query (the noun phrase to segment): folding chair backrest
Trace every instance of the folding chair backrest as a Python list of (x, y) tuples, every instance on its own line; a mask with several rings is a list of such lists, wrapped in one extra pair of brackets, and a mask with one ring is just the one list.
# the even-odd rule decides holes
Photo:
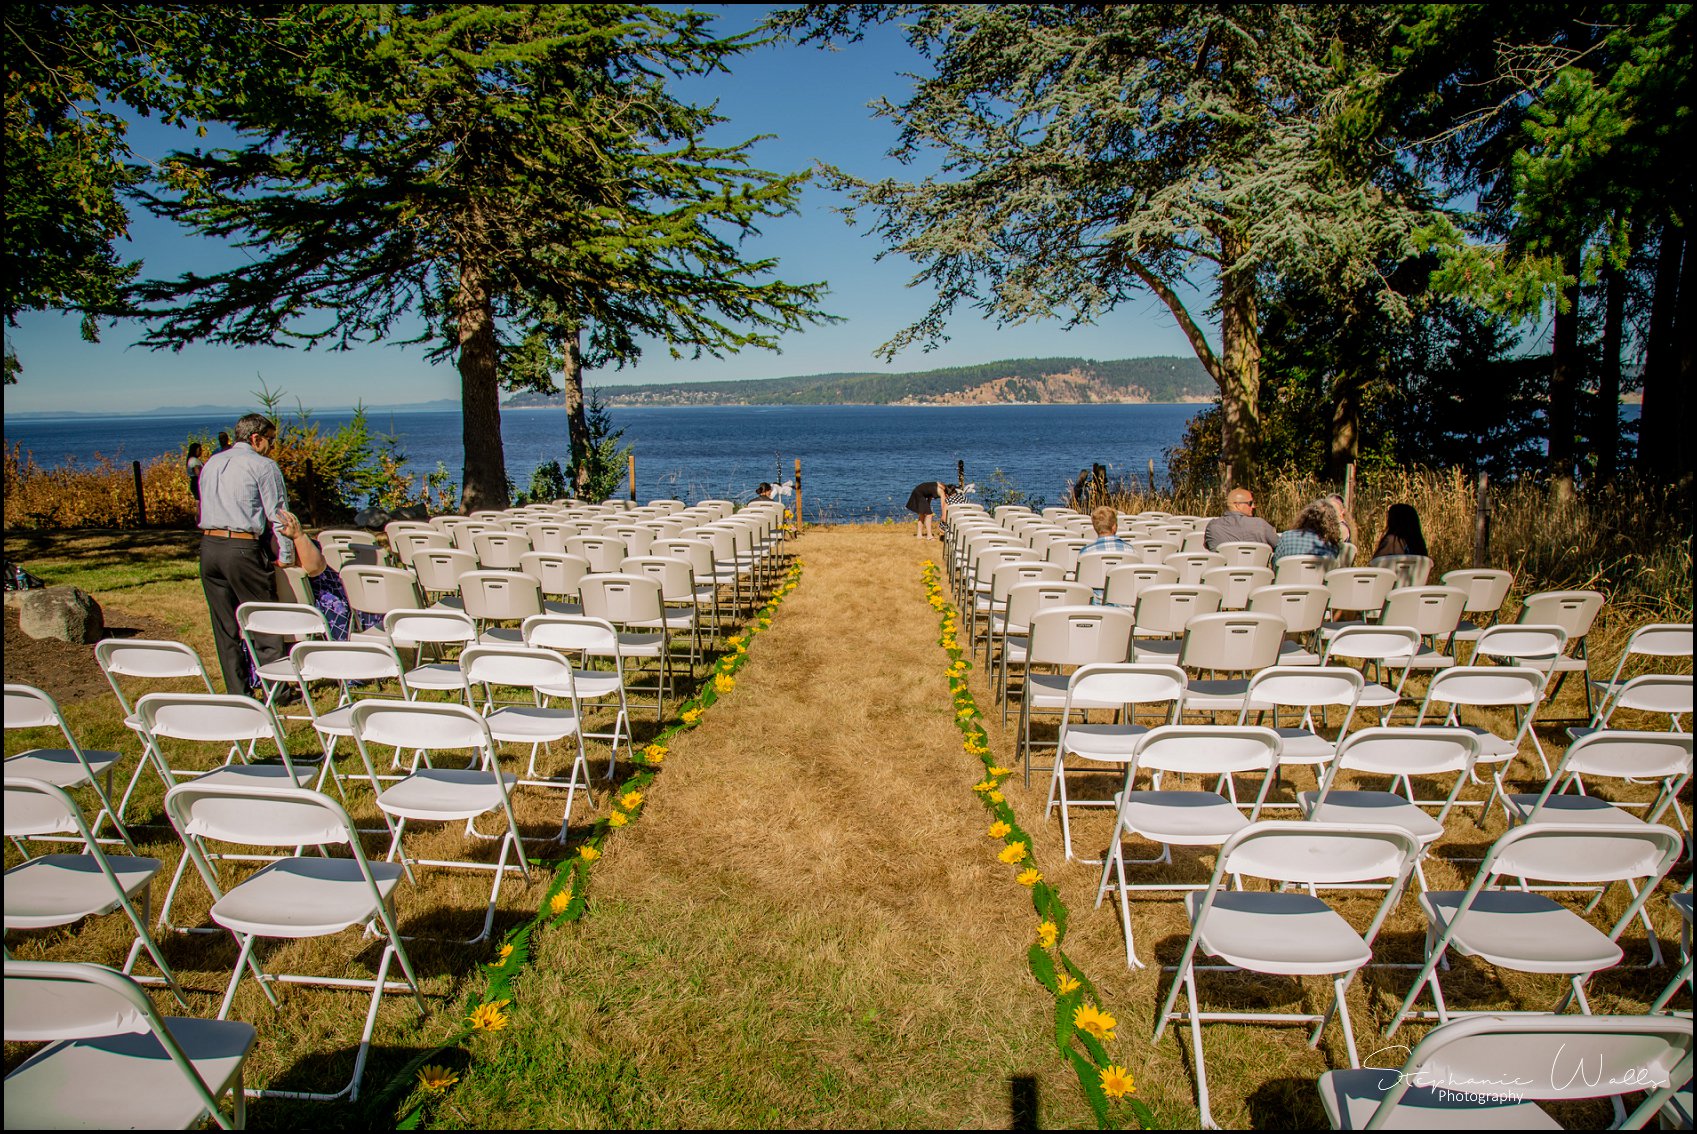
[(1040, 610), (1031, 617), (1027, 656), (1030, 663), (1040, 664), (1082, 665), (1094, 662), (1126, 662), (1130, 655), (1131, 635), (1134, 622), (1130, 612), (1115, 607), (1099, 606), (1062, 606)]
[(1415, 554), (1375, 556), (1369, 563), (1369, 567), (1390, 570), (1395, 577), (1395, 588), (1426, 586), (1433, 563), (1429, 556)]
[(1139, 592), (1148, 587), (1178, 584), (1178, 572), (1175, 568), (1162, 564), (1148, 564), (1141, 563), (1119, 566), (1109, 571), (1105, 577), (1102, 601), (1107, 604), (1135, 610)]
[(656, 538), (650, 548), (651, 555), (682, 559), (689, 563), (699, 583), (708, 580), (714, 573), (714, 556), (711, 542), (702, 539), (677, 536)]
[(33, 686), (7, 682), (4, 686), (4, 704), (3, 727), (7, 729), (48, 727), (57, 729), (69, 739), (70, 735), (67, 725), (55, 700), (43, 690)]
[(1277, 765), (1282, 743), (1278, 734), (1270, 728), (1248, 726), (1166, 725), (1152, 729), (1140, 738), (1136, 745), (1135, 770), (1194, 774), (1203, 776), (1261, 771), (1268, 773)]
[[(1619, 1129), (1639, 1129), (1654, 1117), (1674, 1091), (1691, 1080), (1693, 1061), (1693, 1037), (1689, 1020), (1657, 1015), (1530, 1015), (1472, 1016), (1453, 1019), (1428, 1033), (1414, 1048), (1400, 1070), (1384, 1072), (1388, 1090), (1363, 1129), (1401, 1129), (1401, 1118), (1392, 1116), (1408, 1091), (1426, 1087), (1425, 1096), (1448, 1084), (1503, 1084), (1498, 1088), (1477, 1086), (1453, 1090), (1455, 1094), (1500, 1095), (1526, 1101), (1573, 1101), (1648, 1092), (1646, 1099)], [(1445, 1113), (1465, 1127), (1489, 1128), (1495, 1103), (1480, 1104), (1476, 1123), (1469, 1123), (1466, 1107), (1445, 1103)], [(1415, 1125), (1426, 1120), (1424, 1104)]]
[(1191, 619), (1197, 616), (1217, 612), (1224, 596), (1216, 588), (1199, 585), (1171, 584), (1146, 587), (1139, 591), (1135, 609), (1137, 630), (1157, 634), (1180, 634)]
[(536, 579), (520, 571), (473, 571), (461, 576), (461, 596), (467, 614), (475, 619), (496, 621), (519, 620), (542, 612), (542, 584)]
[(1420, 634), (1410, 627), (1362, 625), (1341, 627), (1328, 644), (1325, 655), (1327, 659), (1337, 657), (1358, 660), (1381, 661), (1412, 657), (1420, 648)]
[(513, 686), (524, 688), (543, 686), (570, 688), (572, 680), (571, 666), (560, 653), (547, 648), (505, 645), (477, 645), (467, 647), (460, 657), (460, 665), (468, 683)]
[(381, 617), (393, 609), (418, 609), (422, 604), (416, 580), (410, 571), (401, 568), (366, 565), (349, 565), (340, 572), (351, 608), (355, 611)]
[(1221, 848), (1209, 894), (1210, 900), (1225, 875), (1245, 875), (1275, 882), (1336, 886), (1405, 876), (1420, 852), (1414, 837), (1399, 827), (1292, 821), (1262, 821), (1233, 834)]
[(1411, 585), (1391, 591), (1383, 604), (1380, 620), (1381, 625), (1412, 627), (1425, 636), (1446, 635), (1455, 630), (1465, 609), (1466, 593), (1459, 588)]
[(424, 591), (435, 593), (450, 593), (458, 591), (460, 576), (478, 568), (477, 556), (469, 551), (456, 548), (420, 548), (414, 552), (412, 566)]
[(1133, 552), (1146, 564), (1165, 564), (1170, 557), (1180, 552), (1182, 543), (1177, 539), (1164, 539), (1157, 537), (1128, 540)]
[(263, 634), (287, 637), (329, 636), (328, 626), (323, 612), (313, 604), (246, 602), (239, 605), (236, 613), (243, 635)]
[(1481, 632), (1476, 644), (1474, 658), (1490, 657), (1534, 661), (1553, 659), (1563, 653), (1569, 636), (1561, 626), (1550, 624), (1505, 624), (1488, 627)]
[(1670, 828), (1652, 825), (1611, 827), (1592, 824), (1576, 825), (1551, 822), (1512, 827), (1495, 842), (1481, 864), (1481, 876), (1509, 876), (1519, 880), (1577, 884), (1599, 884), (1632, 879), (1659, 878), (1672, 867), (1684, 850), (1682, 836)]
[(1247, 610), (1277, 614), (1285, 620), (1288, 633), (1307, 633), (1318, 629), (1323, 624), (1330, 594), (1324, 586), (1316, 584), (1277, 584), (1256, 588), (1248, 597)]
[(1570, 774), (1595, 777), (1638, 780), (1672, 779), (1693, 774), (1693, 737), (1684, 733), (1601, 730), (1579, 736), (1566, 750), (1551, 782), (1558, 784)]
[(448, 533), (432, 529), (397, 532), (391, 535), (391, 546), (398, 561), (405, 567), (412, 567), (417, 553), (424, 549), (449, 549), (453, 546), (451, 537)]
[(191, 781), (174, 786), (166, 795), (165, 808), (175, 828), (186, 836), (251, 846), (278, 847), (304, 845), (319, 846), (346, 845), (363, 865), (366, 861), (352, 820), (337, 802), (314, 791), (239, 784), (204, 784)]
[(1566, 632), (1570, 643), (1587, 635), (1596, 616), (1604, 605), (1604, 596), (1599, 592), (1586, 590), (1540, 592), (1526, 597), (1518, 622), (1525, 624), (1551, 624), (1559, 626)]
[(367, 639), (355, 641), (300, 642), (291, 649), (289, 656), (302, 680), (326, 680), (339, 682), (370, 681), (401, 678), (404, 671), (393, 647), (386, 643)]
[(591, 571), (587, 559), (561, 552), (532, 551), (521, 558), (519, 570), (537, 580), (544, 595), (577, 595), (582, 577)]
[(1007, 597), (1006, 622), (1009, 627), (1028, 627), (1036, 611), (1064, 605), (1088, 605), (1092, 599), (1092, 590), (1088, 584), (1063, 580), (1020, 583), (1010, 588)]
[(590, 563), (592, 572), (605, 573), (616, 571), (619, 563), (629, 554), (629, 548), (624, 540), (609, 535), (581, 535), (567, 540), (567, 552), (584, 558)]
[(1262, 670), (1277, 662), (1286, 627), (1283, 619), (1275, 614), (1244, 612), (1200, 613), (1186, 623), (1179, 661), (1180, 665), (1189, 668), (1240, 672)]
[(1203, 551), (1182, 551), (1167, 558), (1166, 564), (1175, 568), (1179, 573), (1179, 582), (1185, 584), (1201, 584), (1208, 571), (1225, 566), (1224, 557), (1214, 552)]
[(1693, 656), (1694, 631), (1692, 624), (1658, 623), (1640, 627), (1633, 631), (1625, 650), (1626, 654), (1659, 657), (1683, 657), (1689, 659)]
[(664, 616), (660, 584), (650, 577), (621, 574), (592, 574), (585, 577), (579, 585), (585, 614), (617, 624), (652, 621)]
[(530, 646), (572, 653), (581, 652), (597, 656), (618, 656), (618, 634), (612, 624), (603, 619), (585, 616), (543, 614), (526, 619), (523, 625), (524, 642)]
[(356, 736), (363, 742), (402, 748), (435, 750), (452, 749), (473, 749), (492, 755), (494, 748), (486, 721), (477, 712), (459, 704), (365, 700), (354, 703), (350, 722)]
[(9, 775), (4, 779), (4, 836), (16, 839), (36, 838), (46, 835), (81, 835), (86, 853), (95, 856), (103, 872), (109, 876), (111, 872), (79, 806), (63, 789), (41, 780)]
[(1098, 551), (1078, 555), (1074, 570), (1076, 579), (1098, 590), (1104, 586), (1106, 577), (1109, 572), (1124, 565), (1133, 565), (1141, 562), (1133, 552)]
[(1492, 613), (1500, 609), (1513, 584), (1513, 575), (1505, 569), (1459, 569), (1444, 573), (1440, 580), (1443, 585), (1457, 587), (1467, 592), (1466, 612), (1472, 614)]
[(1337, 769), (1385, 775), (1435, 775), (1464, 772), (1471, 768), (1479, 753), (1480, 743), (1477, 734), (1465, 728), (1397, 726), (1372, 726), (1350, 734), (1339, 743), (1335, 760)]
[(1615, 711), (1622, 708), (1653, 713), (1669, 714), (1675, 718), (1693, 713), (1693, 678), (1691, 674), (1641, 674), (1626, 681), (1615, 694), (1609, 706), (1610, 719)]
[(1349, 667), (1269, 666), (1252, 676), (1246, 691), (1245, 713), (1252, 711), (1254, 706), (1269, 705), (1277, 707), (1354, 706), (1364, 686), (1364, 680), (1360, 672)]
[(1022, 561), (1003, 564), (995, 568), (990, 575), (990, 598), (993, 603), (1004, 604), (1012, 587), (1024, 583), (1062, 580), (1066, 572), (1057, 564), (1041, 561)]
[(1096, 704), (1113, 703), (1132, 705), (1163, 703), (1174, 703), (1176, 708), (1186, 689), (1186, 674), (1178, 666), (1162, 664), (1110, 663), (1095, 663), (1079, 667), (1069, 678), (1067, 708), (1068, 715), (1074, 701)]
[(1222, 594), (1222, 609), (1233, 610), (1247, 609), (1251, 597), (1256, 590), (1270, 586), (1275, 575), (1268, 566), (1228, 565), (1211, 568), (1200, 577), (1202, 583), (1220, 590)]
[(1532, 707), (1542, 699), (1546, 678), (1542, 672), (1525, 667), (1488, 666), (1467, 666), (1439, 670), (1433, 676), (1425, 698), (1427, 704), (1438, 703), (1455, 705)]
[(463, 611), (449, 608), (428, 608), (420, 610), (402, 610), (392, 611), (384, 617), (384, 629), (396, 646), (404, 648), (424, 643), (462, 643), (476, 641), (477, 629), (471, 616)]
[(281, 751), (284, 747), (282, 731), (271, 709), (253, 698), (242, 695), (218, 694), (151, 693), (141, 696), (136, 705), (136, 712), (151, 735), (191, 741), (222, 742), (272, 740)]
[(633, 555), (620, 562), (619, 574), (647, 576), (660, 584), (662, 601), (686, 604), (694, 600), (694, 572), (689, 560), (670, 556), (656, 555)]
[(1286, 555), (1274, 562), (1275, 576), (1275, 585), (1324, 585), (1327, 573), (1331, 570), (1334, 561), (1331, 557), (1312, 555)]
[(209, 693), (213, 691), (203, 662), (194, 648), (184, 643), (166, 640), (132, 639), (107, 639), (96, 644), (95, 658), (122, 701), (123, 697), (114, 679), (117, 675), (148, 679), (199, 678)]
[(530, 539), (525, 535), (508, 531), (490, 531), (476, 534), (473, 539), (473, 549), (482, 567), (488, 569), (515, 569), (523, 555), (533, 550)]
[(1396, 583), (1396, 574), (1383, 568), (1369, 567), (1364, 568), (1339, 568), (1327, 571), (1324, 582), (1330, 594), (1330, 609), (1335, 612), (1343, 611), (1348, 612), (1378, 611)]
[(1230, 541), (1219, 544), (1216, 550), (1225, 559), (1227, 566), (1246, 566), (1270, 568), (1272, 547), (1263, 543), (1251, 541)]

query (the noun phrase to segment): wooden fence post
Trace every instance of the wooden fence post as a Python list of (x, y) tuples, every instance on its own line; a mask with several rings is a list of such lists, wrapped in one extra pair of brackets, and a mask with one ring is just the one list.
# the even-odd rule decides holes
[(1155, 462), (1153, 458), (1149, 458), (1147, 471), (1149, 490), (1150, 494), (1155, 493)]
[(1482, 470), (1477, 476), (1474, 539), (1473, 568), (1485, 568), (1488, 554), (1489, 526), (1488, 474)]
[(310, 459), (305, 462), (305, 492), (308, 518), (307, 522), (315, 526), (320, 523), (317, 506), (314, 462)]
[(136, 506), (138, 515), (138, 527), (144, 528), (148, 526), (144, 495), (142, 467), (140, 460), (132, 460), (132, 466)]
[(634, 450), (628, 454), (629, 499), (634, 503), (637, 501), (636, 472)]
[(1343, 496), (1344, 504), (1344, 511), (1347, 516), (1354, 516), (1354, 504), (1356, 473), (1356, 463), (1351, 461), (1346, 468), (1345, 483)]
[(797, 457), (794, 461), (794, 466), (795, 526), (797, 534), (801, 534), (802, 526), (802, 461)]
[(957, 488), (964, 487), (966, 482), (964, 472), (964, 459), (957, 459)]

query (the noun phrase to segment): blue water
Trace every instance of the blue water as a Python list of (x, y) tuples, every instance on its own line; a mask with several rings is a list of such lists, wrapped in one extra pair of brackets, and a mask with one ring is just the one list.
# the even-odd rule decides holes
[[(802, 461), (805, 508), (808, 519), (844, 521), (900, 516), (912, 486), (927, 479), (954, 482), (957, 461), (964, 461), (966, 476), (984, 491), (994, 469), (1025, 493), (1057, 503), (1082, 467), (1101, 462), (1112, 475), (1133, 474), (1142, 479), (1152, 458), (1160, 481), (1165, 481), (1166, 450), (1176, 445), (1199, 405), (1002, 405), (959, 407), (713, 407), (612, 409), (611, 421), (635, 450), (638, 498), (748, 499), (759, 482), (791, 480), (796, 458)], [(212, 436), (233, 423), (220, 416), (8, 419), (4, 439), (31, 452), (42, 467), (91, 462), (98, 452), (120, 462), (179, 452), (190, 435)], [(372, 428), (397, 434), (412, 469), (432, 470), (441, 461), (457, 484), (464, 458), (457, 412), (413, 412), (371, 414)], [(566, 421), (562, 410), (504, 411), (502, 421), (507, 473), (518, 490), (526, 487), (537, 464), (566, 457)], [(328, 433), (351, 415), (326, 413), (314, 417)]]

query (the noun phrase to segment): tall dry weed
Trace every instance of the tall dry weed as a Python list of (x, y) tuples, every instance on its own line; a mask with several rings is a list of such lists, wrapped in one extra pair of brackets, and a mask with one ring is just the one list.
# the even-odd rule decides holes
[[(84, 465), (71, 458), (62, 468), (42, 469), (20, 443), (6, 443), (4, 454), (4, 524), (6, 528), (128, 528), (139, 526), (133, 470), (128, 462), (120, 463), (98, 452), (92, 464)], [(166, 453), (142, 462), (143, 499), (149, 526), (194, 526), (198, 506), (191, 495), (181, 453)]]

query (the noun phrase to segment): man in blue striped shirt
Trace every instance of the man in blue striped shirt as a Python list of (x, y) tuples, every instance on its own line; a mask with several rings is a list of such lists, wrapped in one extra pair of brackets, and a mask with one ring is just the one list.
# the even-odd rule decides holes
[[(258, 413), (244, 416), (235, 425), (235, 444), (207, 459), (200, 473), (201, 497), (199, 511), (201, 575), (226, 692), (247, 694), (247, 667), (235, 610), (242, 602), (276, 602), (274, 567), (277, 557), (271, 518), (287, 509), (288, 497), (280, 467), (269, 456), (275, 446), (276, 426), (268, 417)], [(261, 666), (283, 657), (286, 643), (273, 635), (255, 635), (255, 664)]]
[(1128, 545), (1117, 535), (1118, 513), (1112, 506), (1102, 505), (1093, 509), (1091, 513), (1092, 526), (1098, 537), (1079, 551), (1080, 556), (1097, 552), (1130, 550)]

